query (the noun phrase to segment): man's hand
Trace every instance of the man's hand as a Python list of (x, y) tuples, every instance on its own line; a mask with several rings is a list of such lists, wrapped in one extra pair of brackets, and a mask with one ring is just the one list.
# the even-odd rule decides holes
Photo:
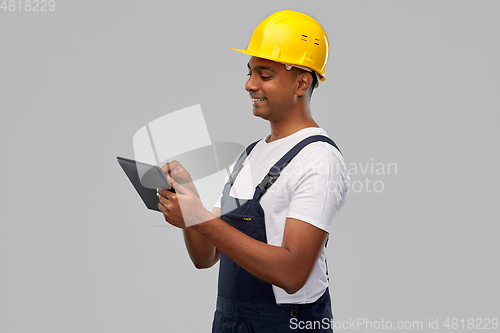
[(176, 160), (173, 161), (166, 163), (162, 168), (162, 169), (166, 176), (170, 175), (173, 180), (191, 191), (199, 198), (199, 194), (188, 171)]
[(205, 209), (199, 198), (192, 191), (175, 181), (168, 174), (167, 179), (176, 193), (163, 189), (157, 189), (159, 200), (158, 207), (164, 215), (165, 219), (168, 223), (180, 228), (185, 229), (195, 224), (201, 223), (215, 218), (215, 216)]
[[(175, 189), (176, 193), (163, 189), (158, 189), (159, 202), (158, 207), (163, 214), (166, 222), (179, 228), (183, 229), (184, 240), (191, 259), (197, 268), (207, 268), (212, 266), (219, 260), (220, 256), (219, 252), (210, 241), (193, 229), (188, 227), (198, 222), (211, 219), (216, 217), (205, 209), (200, 201), (198, 192), (189, 173), (178, 161), (175, 160), (166, 164), (161, 168), (165, 174), (170, 185)], [(206, 214), (205, 218), (198, 217), (201, 214)]]

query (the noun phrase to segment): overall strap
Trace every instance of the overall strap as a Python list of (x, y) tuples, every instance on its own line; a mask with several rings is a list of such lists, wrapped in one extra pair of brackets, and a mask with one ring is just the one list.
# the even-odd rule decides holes
[[(255, 146), (260, 140), (257, 141), (249, 145), (242, 153), (235, 164), (233, 170), (224, 186), (223, 191), (222, 190), (223, 197), (229, 197), (229, 193), (231, 188), (233, 185), (236, 178), (243, 167), (243, 163), (246, 159), (247, 157)], [(240, 199), (235, 198), (235, 202), (237, 207), (241, 207)]]
[(252, 150), (255, 146), (260, 140), (257, 140), (248, 146), (242, 153), (235, 164), (233, 171), (229, 177), (229, 178), (226, 184), (230, 184), (230, 186), (232, 186), (237, 176), (243, 167), (243, 163)]
[(333, 146), (341, 153), (340, 150), (334, 142), (334, 141), (327, 137), (322, 135), (315, 135), (306, 138), (299, 142), (284, 155), (275, 165), (271, 167), (268, 173), (264, 178), (260, 184), (256, 188), (254, 194), (253, 199), (259, 200), (278, 178), (281, 172), (300, 151), (306, 146), (311, 143), (320, 141), (321, 142), (325, 142), (330, 144)]

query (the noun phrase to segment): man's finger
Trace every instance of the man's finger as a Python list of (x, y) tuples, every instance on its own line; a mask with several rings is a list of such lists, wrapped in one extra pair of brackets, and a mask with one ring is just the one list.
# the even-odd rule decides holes
[(174, 187), (174, 181), (170, 175), (167, 175), (167, 180), (172, 189), (173, 189), (177, 192), (175, 188)]
[(179, 164), (180, 163), (176, 160), (169, 162), (167, 162), (161, 167), (162, 171), (166, 174), (170, 174), (174, 168), (175, 169)]
[(167, 214), (168, 210), (165, 207), (160, 201), (157, 205), (158, 209), (159, 207), (160, 212), (164, 213), (162, 214)]
[(164, 173), (167, 174), (169, 173), (169, 163), (167, 162), (168, 163), (164, 163), (166, 164), (161, 167), (161, 168)]
[(176, 182), (172, 177), (168, 176), (167, 175), (167, 179), (172, 188), (174, 189), (176, 193), (181, 194), (187, 194), (189, 190), (182, 185)]
[(170, 162), (168, 162), (166, 163), (167, 167), (167, 171), (168, 171), (167, 175), (170, 175), (172, 171), (172, 163)]
[(157, 189), (157, 195), (161, 200), (161, 198), (165, 198), (166, 200), (170, 200), (172, 196), (174, 193), (170, 191), (165, 189), (159, 189), (161, 188)]

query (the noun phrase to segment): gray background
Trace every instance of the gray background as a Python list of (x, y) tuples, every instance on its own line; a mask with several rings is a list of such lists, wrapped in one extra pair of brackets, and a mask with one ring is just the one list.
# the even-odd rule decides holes
[(139, 128), (162, 115), (200, 103), (213, 141), (234, 141), (245, 145), (270, 133), (267, 122), (253, 116), (245, 88), (247, 56), (227, 49), (231, 47), (245, 48), (255, 25), (273, 12), (284, 9), (299, 10), (316, 18), (325, 28), (332, 46), (326, 80), (314, 94), (312, 103), (313, 117), (342, 148), (347, 164), (397, 163), (397, 175), (352, 175), (352, 181), (379, 180), (385, 184), (382, 193), (353, 192), (335, 221), (329, 245), (330, 286), (336, 320), (364, 318), (373, 321), (422, 320), (427, 328), (428, 319), (465, 318), (500, 318), (498, 192), (499, 181), (497, 152), (500, 97), (500, 1), (188, 1), (172, 3), (156, 1), (56, 1), (56, 11), (44, 13), (0, 11), (1, 206), (0, 219), (0, 332), (209, 332), (215, 304), (217, 269), (196, 270), (187, 256), (180, 230), (167, 226), (158, 213), (147, 211), (117, 164), (115, 156), (133, 157), (132, 137)]

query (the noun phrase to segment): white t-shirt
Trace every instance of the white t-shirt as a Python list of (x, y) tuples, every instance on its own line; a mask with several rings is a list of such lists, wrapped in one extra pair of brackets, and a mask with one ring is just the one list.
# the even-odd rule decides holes
[[(287, 217), (298, 219), (311, 224), (329, 233), (335, 215), (346, 200), (349, 184), (349, 176), (341, 154), (336, 148), (325, 142), (314, 142), (303, 148), (282, 171), (280, 176), (262, 197), (260, 202), (265, 214), (267, 242), (272, 245), (281, 246), (285, 224)], [(229, 194), (235, 198), (252, 199), (256, 187), (267, 174), (270, 168), (297, 143), (312, 135), (327, 135), (323, 129), (315, 127), (309, 127), (301, 130), (281, 139), (266, 144), (265, 137), (259, 141), (250, 153), (234, 183)], [(291, 295), (287, 293), (281, 288), (273, 285), (273, 289), (277, 303), (310, 303), (316, 301), (323, 293), (328, 286), (326, 260), (326, 248), (321, 253), (306, 284), (297, 292)], [(220, 198), (214, 207), (220, 207)]]

